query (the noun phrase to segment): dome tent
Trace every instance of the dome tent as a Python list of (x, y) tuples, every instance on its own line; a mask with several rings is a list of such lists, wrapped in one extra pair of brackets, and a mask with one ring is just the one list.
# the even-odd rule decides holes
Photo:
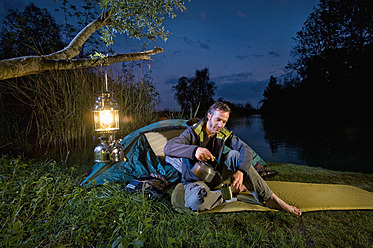
[[(123, 151), (125, 159), (115, 163), (95, 163), (91, 170), (90, 174), (84, 179), (81, 185), (86, 185), (93, 184), (100, 185), (106, 182), (127, 182), (142, 175), (152, 173), (164, 175), (169, 182), (173, 183), (179, 180), (180, 174), (175, 168), (165, 162), (165, 156), (163, 151), (164, 147), (168, 140), (181, 134), (187, 127), (187, 120), (177, 119), (170, 119), (150, 124), (135, 131), (124, 137), (120, 143), (123, 147)], [(257, 153), (253, 152), (253, 165), (259, 162), (264, 165), (266, 164)]]

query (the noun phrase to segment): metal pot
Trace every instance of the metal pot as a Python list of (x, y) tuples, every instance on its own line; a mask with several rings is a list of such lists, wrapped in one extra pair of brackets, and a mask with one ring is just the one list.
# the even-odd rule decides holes
[(194, 174), (196, 176), (202, 180), (209, 183), (210, 182), (211, 182), (214, 177), (216, 173), (213, 167), (206, 163), (199, 161), (195, 163), (195, 164), (191, 170)]

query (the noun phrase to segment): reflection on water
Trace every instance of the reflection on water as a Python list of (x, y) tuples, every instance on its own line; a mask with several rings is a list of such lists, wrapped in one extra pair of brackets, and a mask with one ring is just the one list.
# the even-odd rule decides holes
[(372, 151), (367, 147), (371, 147), (370, 143), (368, 139), (361, 139), (362, 135), (358, 135), (360, 131), (353, 128), (341, 130), (335, 128), (327, 127), (321, 123), (309, 125), (297, 123), (286, 123), (278, 121), (261, 119), (261, 116), (255, 115), (234, 119), (230, 119), (227, 127), (243, 140), (259, 154), (266, 161), (316, 166), (335, 170), (373, 173), (372, 165), (370, 166), (372, 159)]

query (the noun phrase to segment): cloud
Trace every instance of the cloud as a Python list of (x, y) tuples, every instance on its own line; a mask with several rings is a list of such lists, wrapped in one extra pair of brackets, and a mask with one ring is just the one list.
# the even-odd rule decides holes
[(237, 15), (239, 18), (243, 18), (246, 17), (246, 14), (245, 14), (240, 10), (237, 11)]
[(239, 55), (235, 56), (235, 59), (242, 60), (249, 58), (249, 55), (245, 54), (243, 55)]
[(184, 42), (189, 45), (193, 45), (194, 43), (195, 42), (191, 39), (185, 36), (184, 35), (183, 40)]
[[(266, 55), (262, 54), (240, 54), (238, 55), (237, 55), (233, 58), (240, 60), (249, 59), (250, 57), (251, 56), (257, 58), (263, 57)], [(278, 57), (281, 56), (277, 53), (273, 52), (269, 52), (268, 54), (274, 57)]]
[(210, 49), (210, 46), (206, 43), (200, 43), (200, 47), (204, 49)]
[(234, 102), (244, 103), (249, 101), (251, 103), (255, 106), (262, 98), (262, 95), (266, 86), (267, 86), (267, 82), (263, 81), (258, 81), (253, 80), (249, 81), (238, 81), (233, 83), (229, 83), (217, 84), (216, 97), (221, 97), (226, 100)]
[(213, 80), (217, 83), (228, 84), (233, 82), (252, 81), (253, 79), (252, 80), (253, 73), (248, 71), (239, 73), (234, 73), (227, 75), (220, 76), (218, 77), (214, 77)]
[(256, 58), (262, 57), (265, 55), (263, 54), (252, 54), (253, 57), (258, 57)]
[(273, 57), (280, 57), (280, 54), (274, 51), (269, 51), (271, 52), (267, 53)]
[(198, 12), (197, 15), (199, 18), (199, 20), (203, 22), (207, 20), (207, 13), (204, 11), (200, 11), (202, 12)]
[(167, 78), (164, 83), (167, 85), (175, 85), (177, 84), (180, 77), (181, 76), (177, 76), (173, 74)]
[(184, 42), (189, 45), (194, 46), (198, 46), (204, 49), (210, 49), (210, 45), (206, 42), (202, 42), (199, 40), (195, 41), (185, 36), (184, 35), (183, 40)]
[(179, 55), (182, 51), (179, 49), (173, 51), (173, 55), (175, 56)]
[(264, 90), (268, 83), (268, 81), (258, 81), (252, 76), (254, 76), (253, 72), (249, 71), (244, 71), (239, 73), (233, 73), (228, 75), (224, 75), (217, 77), (212, 77), (211, 80), (216, 83), (217, 88), (215, 98), (217, 99), (221, 97), (226, 100), (231, 102), (240, 103), (245, 103), (249, 101), (255, 107), (263, 97), (262, 95)]

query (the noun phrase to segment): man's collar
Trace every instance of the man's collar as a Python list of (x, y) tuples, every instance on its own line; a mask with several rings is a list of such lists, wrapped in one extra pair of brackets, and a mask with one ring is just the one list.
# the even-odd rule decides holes
[(217, 135), (216, 133), (210, 136), (208, 134), (207, 126), (207, 122), (205, 122), (202, 128), (204, 135), (210, 139), (211, 138), (212, 138)]
[[(206, 124), (207, 123), (205, 120), (201, 120), (201, 121), (194, 125), (193, 128), (195, 132), (200, 138), (201, 142), (203, 142), (204, 136), (204, 132), (203, 128)], [(219, 133), (215, 134), (218, 139), (222, 139), (224, 140), (228, 138), (232, 133), (233, 132), (229, 131), (225, 128), (223, 128)], [(212, 137), (214, 137), (213, 135)], [(206, 135), (207, 137), (207, 134)]]

